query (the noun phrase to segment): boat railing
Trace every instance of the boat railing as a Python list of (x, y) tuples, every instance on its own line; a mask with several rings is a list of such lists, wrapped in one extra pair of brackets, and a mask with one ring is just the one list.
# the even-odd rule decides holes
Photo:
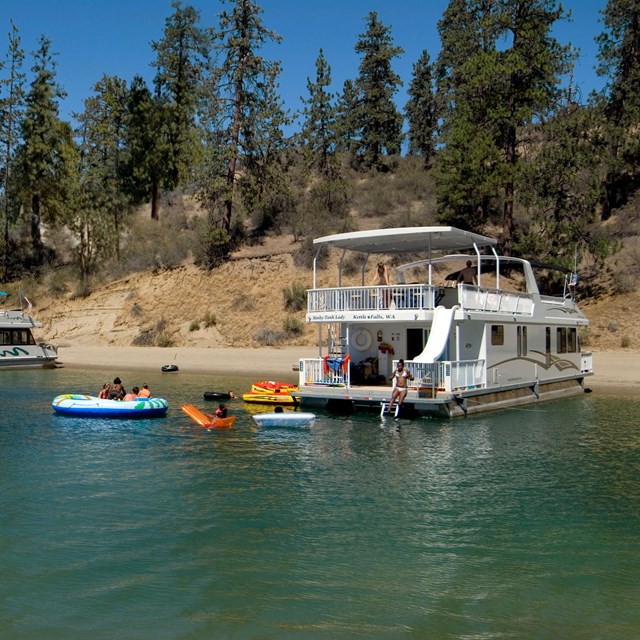
[[(413, 374), (414, 379), (409, 386), (420, 394), (425, 393), (426, 396), (435, 397), (438, 392), (451, 392), (486, 387), (486, 368), (484, 359), (477, 360), (447, 361), (428, 363), (405, 361), (405, 368)], [(350, 387), (350, 361), (348, 357), (342, 358), (327, 357), (319, 358), (299, 359), (299, 386), (321, 385)], [(398, 361), (394, 361), (394, 368)]]
[(395, 285), (312, 289), (308, 291), (307, 304), (308, 313), (318, 312), (367, 311), (372, 311), (393, 309), (412, 310), (426, 310), (435, 308), (434, 302), (436, 287), (422, 284), (410, 284), (408, 285)]
[[(477, 360), (449, 361), (440, 361), (433, 363), (416, 362), (409, 360), (405, 361), (405, 368), (412, 373), (414, 380), (410, 383), (410, 387), (422, 391), (430, 390), (434, 396), (438, 391), (451, 392), (486, 387), (486, 368), (484, 359)], [(393, 361), (395, 369), (397, 361)]]
[[(309, 290), (307, 298), (307, 313), (319, 312), (378, 311), (394, 309), (401, 310), (432, 310), (441, 303), (443, 288), (422, 284), (326, 288)], [(522, 292), (509, 292), (498, 289), (477, 287), (470, 285), (459, 285), (458, 290), (458, 301), (462, 310), (533, 315), (534, 305), (533, 295)]]
[(528, 315), (533, 315), (534, 307), (534, 303), (532, 294), (521, 292), (514, 292), (491, 288), (483, 288), (470, 285), (460, 285), (458, 289), (458, 298), (461, 309), (469, 311), (477, 311), (503, 313), (510, 313)]
[(299, 364), (299, 386), (317, 385), (336, 386), (350, 386), (350, 360), (348, 356), (346, 358), (326, 356), (322, 358), (300, 359)]

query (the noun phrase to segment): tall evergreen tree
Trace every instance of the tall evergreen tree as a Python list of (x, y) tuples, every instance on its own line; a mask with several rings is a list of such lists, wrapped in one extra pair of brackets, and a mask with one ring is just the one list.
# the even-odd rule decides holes
[(163, 101), (153, 97), (142, 77), (137, 74), (131, 82), (128, 94), (125, 124), (125, 145), (126, 153), (122, 169), (124, 190), (135, 204), (139, 204), (151, 200), (151, 218), (157, 220), (159, 216), (160, 204), (160, 188), (171, 188), (171, 182), (167, 177), (167, 159), (171, 152), (171, 148)]
[(640, 123), (640, 2), (636, 0), (609, 0), (603, 13), (606, 30), (598, 36), (600, 66), (597, 73), (608, 78), (604, 99), (608, 153), (607, 170), (602, 199), (604, 219), (609, 217), (613, 208), (625, 202), (628, 196), (640, 186), (640, 143), (637, 133)]
[(462, 228), (478, 229), (491, 217), (496, 216), (499, 185), (499, 175), (496, 170), (502, 160), (495, 144), (496, 126), (491, 117), (494, 78), (488, 70), (496, 70), (496, 61), (494, 17), (491, 13), (492, 1), (452, 0), (438, 25), (442, 48), (435, 65), (436, 75), (436, 108), (438, 117), (441, 121), (439, 136), (441, 146), (434, 169), (439, 203), (439, 219)]
[(80, 201), (75, 209), (69, 209), (66, 222), (78, 239), (76, 250), (81, 276), (86, 277), (100, 256), (109, 256), (113, 251), (119, 260), (119, 238), (127, 210), (127, 200), (123, 192), (121, 167), (125, 140), (125, 128), (128, 94), (126, 82), (119, 78), (105, 75), (94, 87), (94, 95), (86, 100), (84, 112), (76, 115), (80, 128), (82, 161), (80, 168)]
[(199, 139), (196, 128), (196, 110), (202, 84), (202, 75), (207, 66), (211, 42), (208, 33), (198, 27), (199, 12), (191, 6), (182, 7), (180, 0), (175, 0), (172, 4), (174, 12), (166, 21), (162, 40), (152, 43), (152, 47), (156, 54), (156, 59), (151, 65), (157, 69), (154, 81), (157, 98), (164, 107), (163, 112), (168, 140), (165, 182), (168, 188), (174, 188), (189, 179), (191, 169), (199, 154), (198, 145)]
[[(560, 45), (550, 34), (554, 23), (566, 15), (554, 0), (497, 0), (473, 1), (452, 0), (451, 7), (462, 12), (466, 6), (468, 16), (460, 23), (475, 28), (466, 30), (466, 45), (460, 50), (477, 52), (464, 59), (449, 59), (439, 64), (439, 80), (446, 93), (444, 104), (448, 105), (442, 140), (446, 150), (440, 176), (453, 165), (458, 167), (458, 175), (464, 178), (466, 173), (472, 177), (457, 184), (442, 183), (444, 199), (462, 206), (460, 183), (468, 185), (467, 192), (474, 195), (474, 201), (467, 205), (466, 218), (471, 226), (475, 222), (468, 214), (486, 213), (498, 207), (496, 200), (502, 202), (502, 248), (505, 253), (511, 253), (514, 234), (514, 205), (521, 164), (520, 152), (526, 140), (523, 136), (532, 123), (551, 114), (558, 103), (560, 78), (571, 68), (571, 48)], [(459, 27), (450, 20), (445, 24), (457, 31)], [(451, 34), (445, 34), (443, 45), (451, 39)], [(450, 75), (446, 81), (441, 76), (443, 70)], [(477, 218), (475, 224), (482, 224), (483, 218)], [(466, 151), (473, 154), (465, 161)]]
[(354, 155), (359, 141), (359, 137), (357, 115), (360, 108), (360, 97), (354, 81), (347, 79), (344, 83), (342, 93), (339, 95), (336, 107), (336, 120), (337, 150)]
[(0, 80), (0, 144), (2, 148), (2, 156), (0, 160), (0, 168), (3, 177), (2, 184), (2, 192), (4, 227), (3, 262), (3, 280), (7, 280), (9, 276), (10, 234), (10, 225), (17, 216), (19, 211), (19, 203), (12, 178), (11, 168), (20, 136), (20, 127), (25, 105), (24, 83), (25, 75), (22, 70), (24, 59), (24, 51), (20, 45), (21, 40), (17, 28), (12, 21), (11, 30), (8, 36), (9, 44), (4, 65), (0, 65), (0, 69), (6, 69), (6, 73)]
[(601, 161), (596, 152), (601, 129), (596, 111), (574, 104), (570, 100), (551, 120), (537, 124), (533, 129), (528, 154), (533, 157), (524, 164), (522, 179), (529, 186), (521, 191), (521, 202), (528, 213), (515, 234), (515, 248), (517, 253), (536, 256), (539, 260), (549, 260), (573, 270), (576, 254), (588, 252), (596, 265), (601, 263), (615, 247), (603, 232), (602, 226), (597, 224), (598, 182), (598, 165)]
[(405, 107), (405, 111), (408, 123), (409, 154), (424, 158), (425, 167), (429, 167), (435, 154), (435, 145), (436, 117), (435, 98), (432, 83), (432, 69), (428, 52), (424, 50), (413, 68), (413, 75), (408, 92), (409, 99)]
[(335, 124), (336, 116), (336, 109), (333, 103), (333, 96), (327, 89), (331, 84), (331, 71), (321, 48), (315, 64), (316, 68), (316, 75), (315, 82), (307, 79), (308, 98), (301, 98), (304, 105), (303, 113), (304, 119), (301, 128), (300, 137), (304, 148), (308, 166), (323, 175), (329, 175), (334, 164), (332, 160), (335, 156), (336, 142)]
[(30, 218), (31, 237), (35, 264), (41, 265), (45, 257), (41, 233), (42, 217), (50, 224), (55, 224), (65, 205), (66, 194), (73, 186), (74, 167), (72, 159), (75, 148), (71, 126), (59, 120), (57, 100), (65, 95), (55, 81), (55, 65), (50, 40), (43, 36), (39, 40), (39, 49), (34, 53), (33, 78), (27, 97), (27, 104), (22, 126), (22, 145), (19, 151), (19, 169), (23, 201)]
[(402, 83), (401, 79), (392, 69), (392, 60), (403, 53), (403, 48), (394, 46), (389, 27), (384, 26), (379, 20), (376, 12), (372, 10), (367, 17), (367, 30), (360, 35), (354, 49), (361, 57), (356, 85), (360, 98), (355, 116), (360, 137), (359, 145), (356, 152), (366, 167), (385, 169), (383, 156), (400, 153), (402, 141), (402, 117), (395, 104), (393, 97)]
[(226, 258), (231, 247), (233, 215), (237, 207), (243, 206), (249, 214), (254, 214), (260, 206), (265, 205), (281, 184), (284, 172), (278, 166), (285, 143), (282, 128), (289, 121), (277, 92), (277, 79), (280, 73), (280, 63), (267, 61), (260, 53), (266, 42), (280, 42), (280, 37), (265, 28), (261, 19), (262, 11), (254, 0), (227, 0), (232, 6), (231, 11), (224, 11), (220, 14), (218, 31), (215, 35), (215, 47), (220, 57), (219, 63), (212, 71), (208, 86), (209, 100), (201, 117), (208, 130), (208, 160), (205, 173), (200, 182), (200, 197), (210, 214), (210, 229), (206, 242), (207, 263), (211, 266)]
[(328, 216), (334, 219), (344, 217), (346, 210), (346, 189), (341, 175), (337, 156), (336, 107), (333, 101), (334, 96), (326, 89), (331, 85), (331, 71), (321, 48), (316, 63), (316, 81), (307, 80), (308, 98), (303, 98), (305, 120), (302, 125), (300, 137), (302, 141), (307, 168), (311, 179), (311, 188), (309, 192), (308, 220), (315, 219), (317, 214)]
[(355, 47), (356, 52), (362, 56), (356, 81), (356, 85), (361, 98), (356, 113), (356, 120), (360, 134), (360, 145), (356, 152), (363, 161), (365, 166), (380, 169), (384, 168), (383, 156), (399, 154), (402, 143), (402, 117), (392, 99), (403, 83), (391, 67), (392, 60), (404, 52), (402, 48), (394, 46), (390, 28), (381, 23), (376, 12), (372, 11), (367, 17), (367, 30), (360, 35)]

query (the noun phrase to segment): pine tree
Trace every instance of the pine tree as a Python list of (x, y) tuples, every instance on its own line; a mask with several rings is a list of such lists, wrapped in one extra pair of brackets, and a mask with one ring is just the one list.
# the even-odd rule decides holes
[(34, 53), (33, 78), (27, 97), (27, 104), (22, 126), (22, 144), (19, 150), (19, 169), (23, 202), (30, 216), (31, 237), (35, 264), (41, 265), (45, 257), (41, 233), (41, 222), (44, 217), (48, 223), (55, 224), (60, 214), (64, 210), (66, 194), (73, 188), (75, 146), (71, 126), (59, 120), (57, 100), (65, 95), (55, 81), (55, 65), (50, 40), (43, 36), (39, 40), (39, 49)]
[(157, 220), (159, 216), (160, 202), (160, 188), (169, 187), (167, 165), (171, 147), (165, 115), (164, 104), (161, 99), (154, 99), (141, 76), (135, 76), (131, 83), (128, 94), (125, 124), (125, 143), (126, 153), (123, 168), (123, 188), (134, 203), (139, 204), (151, 200), (151, 218)]
[(424, 159), (425, 167), (429, 167), (435, 154), (435, 143), (436, 119), (435, 98), (432, 83), (432, 69), (428, 52), (424, 50), (419, 59), (413, 66), (413, 77), (408, 91), (409, 99), (405, 107), (405, 112), (408, 124), (409, 155), (420, 156)]
[(3, 212), (4, 216), (3, 277), (5, 281), (9, 278), (10, 232), (10, 226), (17, 216), (19, 211), (19, 202), (15, 191), (11, 169), (17, 146), (19, 142), (21, 118), (24, 112), (25, 102), (24, 85), (25, 75), (22, 71), (22, 66), (24, 62), (24, 51), (20, 45), (21, 40), (16, 26), (11, 21), (11, 30), (8, 37), (9, 43), (6, 58), (6, 64), (0, 66), (0, 70), (6, 66), (6, 75), (0, 79), (0, 143), (3, 153), (0, 163), (0, 167), (3, 177), (2, 186)]
[(348, 154), (355, 155), (355, 151), (359, 142), (359, 137), (357, 115), (360, 108), (360, 97), (356, 88), (354, 81), (347, 79), (344, 83), (342, 92), (338, 98), (336, 109), (336, 120), (337, 150)]
[(434, 169), (439, 203), (438, 217), (444, 222), (467, 229), (479, 230), (487, 220), (497, 215), (497, 203), (499, 188), (499, 174), (495, 171), (502, 159), (495, 143), (496, 126), (491, 117), (494, 78), (490, 71), (496, 68), (496, 55), (493, 17), (489, 10), (491, 3), (468, 0), (452, 0), (438, 25), (442, 44), (442, 48), (435, 65), (436, 73), (436, 110), (441, 122), (439, 139), (441, 146)]
[(205, 243), (206, 263), (212, 266), (225, 259), (232, 245), (232, 227), (234, 212), (242, 206), (249, 215), (255, 214), (259, 207), (269, 206), (269, 199), (282, 185), (285, 173), (279, 165), (285, 144), (282, 128), (289, 121), (277, 92), (277, 79), (280, 73), (280, 63), (267, 61), (260, 53), (267, 42), (279, 42), (281, 38), (264, 27), (260, 15), (262, 11), (254, 0), (231, 0), (232, 10), (222, 12), (219, 19), (219, 29), (215, 35), (215, 45), (221, 61), (211, 72), (207, 86), (208, 101), (200, 118), (207, 128), (207, 153), (206, 172), (200, 178), (199, 198), (209, 212), (210, 228)]
[(199, 154), (198, 144), (199, 140), (195, 118), (197, 105), (201, 90), (202, 75), (207, 66), (211, 42), (208, 34), (197, 26), (200, 14), (191, 6), (182, 7), (180, 0), (173, 0), (172, 5), (174, 12), (166, 21), (162, 40), (152, 43), (152, 47), (156, 54), (156, 59), (152, 64), (157, 70), (154, 80), (155, 88), (155, 96), (163, 106), (163, 114), (166, 120), (165, 125), (168, 137), (168, 148), (169, 154), (166, 160), (166, 175), (163, 181), (168, 188), (174, 188), (189, 179), (191, 169)]
[(391, 66), (392, 60), (403, 53), (403, 48), (394, 46), (389, 27), (384, 26), (379, 20), (376, 12), (372, 10), (367, 17), (367, 31), (360, 35), (354, 49), (362, 57), (356, 82), (357, 89), (360, 99), (355, 112), (355, 118), (360, 138), (356, 153), (365, 166), (381, 170), (385, 169), (384, 156), (400, 154), (402, 140), (402, 116), (398, 111), (393, 99), (402, 82)]
[(328, 216), (334, 220), (346, 216), (346, 189), (340, 173), (339, 161), (337, 157), (336, 108), (333, 102), (333, 95), (326, 90), (331, 84), (331, 70), (321, 49), (316, 62), (316, 74), (315, 83), (308, 79), (307, 84), (309, 95), (307, 99), (303, 99), (305, 120), (302, 125), (300, 136), (302, 143), (311, 187), (308, 191), (306, 210), (308, 223), (314, 221), (318, 215), (323, 217)]
[(594, 264), (600, 264), (616, 248), (597, 223), (598, 185), (598, 166), (601, 161), (596, 152), (601, 129), (598, 125), (598, 115), (595, 110), (572, 103), (569, 94), (567, 103), (553, 118), (532, 128), (529, 161), (523, 166), (522, 180), (528, 187), (521, 190), (521, 201), (529, 215), (525, 216), (515, 235), (515, 250), (522, 255), (534, 255), (541, 261), (551, 261), (573, 270), (576, 253), (589, 253)]
[(640, 173), (637, 169), (640, 164), (640, 143), (637, 133), (640, 122), (640, 2), (636, 0), (609, 0), (603, 12), (605, 26), (607, 30), (598, 36), (600, 66), (597, 73), (608, 78), (603, 98), (608, 150), (607, 173), (604, 183), (602, 201), (603, 209), (602, 214), (605, 219), (611, 215), (612, 209), (624, 203), (630, 194), (640, 186)]
[(88, 275), (100, 257), (109, 257), (113, 252), (119, 261), (119, 238), (127, 210), (127, 200), (123, 193), (121, 165), (125, 141), (125, 126), (128, 94), (126, 82), (119, 78), (105, 75), (94, 87), (94, 95), (86, 100), (84, 112), (75, 116), (80, 124), (81, 148), (80, 182), (81, 186), (77, 207), (69, 207), (66, 219), (67, 226), (74, 232), (78, 241), (75, 250), (82, 278)]
[[(455, 218), (455, 212), (472, 227), (480, 226), (491, 214), (495, 214), (501, 201), (502, 249), (507, 254), (511, 253), (514, 234), (514, 205), (521, 167), (520, 151), (526, 141), (523, 136), (532, 123), (551, 114), (558, 103), (560, 77), (571, 68), (571, 48), (560, 45), (550, 34), (554, 23), (565, 15), (554, 0), (495, 0), (475, 1), (452, 0), (450, 8), (455, 9), (439, 27), (453, 29), (452, 33), (442, 33), (445, 58), (438, 63), (438, 81), (443, 94), (440, 98), (445, 119), (441, 141), (445, 146), (439, 171), (441, 200), (450, 208), (442, 212), (449, 218)], [(462, 23), (464, 38), (457, 51), (466, 57), (454, 57), (447, 45), (459, 32)], [(471, 201), (464, 203), (462, 195), (473, 196)]]

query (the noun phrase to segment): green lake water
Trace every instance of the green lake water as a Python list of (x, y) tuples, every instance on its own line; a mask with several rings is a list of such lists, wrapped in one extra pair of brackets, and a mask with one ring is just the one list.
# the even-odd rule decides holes
[[(192, 423), (177, 407), (184, 402), (212, 411), (217, 404), (202, 400), (203, 391), (227, 389), (230, 381), (212, 376), (64, 370), (0, 372), (0, 639), (118, 639), (469, 638), (631, 639), (640, 636), (640, 401), (589, 396), (457, 420), (395, 420), (367, 414), (336, 418), (322, 413), (310, 430), (257, 429), (250, 412), (268, 410), (235, 400), (227, 404), (237, 419), (233, 431), (209, 432)], [(166, 418), (129, 421), (72, 418), (53, 414), (50, 401), (61, 392), (97, 393), (104, 381), (120, 373), (127, 388), (147, 381), (154, 393), (170, 401)], [(251, 379), (232, 379), (235, 391), (248, 390)]]

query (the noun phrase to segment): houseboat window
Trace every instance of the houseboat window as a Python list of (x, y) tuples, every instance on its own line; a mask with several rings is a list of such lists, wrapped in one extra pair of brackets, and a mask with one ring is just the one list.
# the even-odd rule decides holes
[(9, 330), (4, 330), (0, 331), (0, 343), (3, 345), (10, 345), (11, 343), (11, 331)]
[(491, 325), (491, 345), (498, 346), (504, 344), (504, 325)]
[(560, 354), (561, 353), (567, 353), (567, 331), (566, 327), (557, 329), (557, 339), (556, 352)]
[(576, 353), (578, 349), (578, 343), (577, 328), (557, 328), (557, 353)]
[(8, 344), (18, 345), (35, 344), (35, 341), (31, 333), (28, 329), (22, 329), (18, 330), (11, 330), (10, 341)]
[(551, 329), (550, 327), (546, 327), (545, 344), (545, 350), (546, 354), (550, 354), (551, 352)]
[(523, 327), (517, 326), (517, 356), (526, 356), (528, 352), (527, 335), (527, 326)]

